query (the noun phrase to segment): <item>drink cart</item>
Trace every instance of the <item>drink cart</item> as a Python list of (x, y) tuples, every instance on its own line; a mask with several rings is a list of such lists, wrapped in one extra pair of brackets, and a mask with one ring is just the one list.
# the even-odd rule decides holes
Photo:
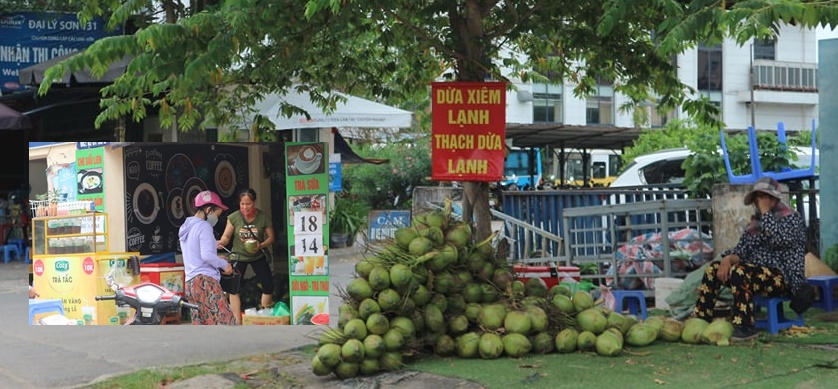
[(115, 292), (108, 286), (107, 277), (111, 275), (119, 284), (132, 285), (139, 282), (139, 274), (134, 275), (128, 264), (130, 257), (139, 253), (110, 253), (108, 247), (107, 213), (91, 212), (90, 202), (62, 202), (45, 212), (41, 209), (37, 213), (33, 205), (32, 234), (32, 255), (33, 285), (43, 299), (62, 299), (65, 316), (86, 325), (101, 324), (121, 324), (121, 317), (130, 317), (130, 312), (120, 312), (112, 301), (95, 301), (95, 295), (111, 295)]

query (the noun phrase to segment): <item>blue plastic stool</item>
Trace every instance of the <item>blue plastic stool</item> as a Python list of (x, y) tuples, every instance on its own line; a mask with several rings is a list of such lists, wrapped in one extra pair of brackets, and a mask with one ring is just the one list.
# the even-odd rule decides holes
[(818, 288), (818, 298), (814, 301), (812, 306), (830, 312), (836, 308), (836, 302), (833, 298), (833, 291), (835, 287), (838, 287), (838, 276), (816, 276), (807, 278), (807, 282), (814, 287)]
[(61, 299), (29, 299), (29, 325), (35, 324), (34, 319), (36, 315), (51, 312), (55, 312), (64, 315), (63, 303)]
[(754, 315), (760, 313), (762, 307), (767, 308), (767, 317), (764, 319), (759, 319), (755, 320), (755, 327), (768, 330), (772, 334), (776, 334), (782, 329), (790, 328), (792, 326), (804, 326), (803, 315), (798, 315), (797, 319), (788, 319), (785, 317), (783, 303), (792, 300), (787, 297), (766, 297), (759, 295), (753, 296), (754, 308)]
[(26, 247), (26, 241), (23, 239), (9, 239), (8, 244), (13, 244), (17, 246), (20, 253), (24, 252), (24, 248)]
[(4, 255), (4, 263), (8, 263), (12, 260), (11, 255), (13, 251), (16, 259), (20, 257), (21, 253), (19, 250), (17, 245), (13, 244), (10, 244), (2, 246)]
[(630, 314), (637, 316), (645, 320), (647, 317), (646, 299), (643, 291), (637, 290), (612, 290), (611, 292), (614, 297), (616, 302), (614, 311), (618, 313), (622, 313), (624, 309), (628, 310)]
[(27, 264), (31, 264), (32, 262), (30, 255), (30, 247), (28, 246), (26, 246), (25, 251), (25, 263)]

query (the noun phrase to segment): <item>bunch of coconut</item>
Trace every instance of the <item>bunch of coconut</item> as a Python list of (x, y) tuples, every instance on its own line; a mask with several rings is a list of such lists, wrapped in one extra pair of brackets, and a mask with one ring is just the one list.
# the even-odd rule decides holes
[(341, 378), (347, 378), (401, 368), (404, 356), (422, 353), (469, 358), (497, 358), (501, 356), (520, 357), (532, 352), (545, 353), (555, 350), (555, 335), (563, 329), (574, 325), (574, 319), (548, 300), (548, 290), (542, 279), (531, 279), (526, 283), (516, 280), (510, 264), (503, 259), (496, 258), (491, 237), (479, 242), (474, 242), (470, 225), (452, 219), (450, 210), (424, 212), (413, 217), (410, 227), (398, 229), (393, 240), (366, 247), (369, 254), (355, 265), (355, 276), (340, 293), (344, 303), (339, 309), (338, 328), (326, 329), (319, 338), (320, 346), (312, 362), (312, 369), (316, 375), (334, 374)]

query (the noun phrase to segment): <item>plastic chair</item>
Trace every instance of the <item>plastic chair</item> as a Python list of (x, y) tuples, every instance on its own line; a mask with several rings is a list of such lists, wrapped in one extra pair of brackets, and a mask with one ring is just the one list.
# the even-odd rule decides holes
[(35, 317), (40, 314), (52, 312), (63, 315), (65, 314), (63, 306), (63, 301), (60, 299), (29, 299), (29, 325), (35, 324)]
[(730, 184), (754, 184), (761, 176), (761, 166), (759, 160), (756, 132), (753, 127), (748, 127), (748, 134), (749, 148), (751, 167), (751, 174), (735, 175), (730, 163), (729, 153), (725, 141), (724, 130), (720, 130), (721, 147)]
[(784, 310), (784, 303), (791, 300), (787, 297), (764, 297), (760, 295), (753, 296), (754, 308), (754, 314), (758, 314), (764, 306), (767, 310), (767, 317), (763, 319), (759, 319), (755, 320), (755, 328), (767, 329), (772, 334), (777, 334), (779, 330), (789, 328), (792, 326), (804, 326), (803, 315), (799, 313), (797, 319), (789, 319), (785, 317)]
[(621, 313), (623, 312), (624, 308), (628, 310), (630, 314), (637, 316), (645, 320), (647, 317), (647, 310), (645, 296), (642, 290), (612, 290), (612, 293), (615, 299), (615, 307), (614, 312)]
[[(811, 162), (808, 168), (785, 168), (779, 172), (768, 171), (762, 172), (761, 168), (762, 176), (771, 177), (778, 181), (809, 178), (816, 176), (816, 153), (817, 149), (816, 140), (816, 134), (815, 121), (812, 120)], [(785, 146), (786, 144), (786, 136), (783, 122), (779, 122), (777, 130), (778, 137), (778, 141)], [(756, 163), (759, 163), (758, 158)]]
[(830, 312), (838, 307), (838, 302), (833, 298), (834, 288), (838, 287), (838, 276), (816, 276), (807, 278), (807, 282), (814, 287), (818, 288), (818, 296), (811, 307), (823, 309), (827, 312)]
[(2, 247), (4, 258), (4, 263), (8, 263), (12, 260), (11, 255), (13, 252), (15, 256), (15, 260), (21, 256), (21, 252), (18, 250), (18, 246), (14, 244), (3, 245)]

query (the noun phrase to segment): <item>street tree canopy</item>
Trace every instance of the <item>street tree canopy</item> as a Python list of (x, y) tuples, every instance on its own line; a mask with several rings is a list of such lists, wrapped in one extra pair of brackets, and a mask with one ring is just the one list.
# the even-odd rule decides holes
[[(48, 71), (46, 80), (57, 80), (66, 70), (87, 67), (102, 74), (111, 62), (127, 57), (133, 58), (125, 75), (103, 90), (102, 110), (96, 124), (128, 116), (140, 121), (151, 107), (158, 108), (162, 125), (186, 129), (209, 122), (224, 124), (237, 115), (248, 115), (247, 108), (265, 93), (286, 91), (295, 86), (328, 109), (335, 101), (332, 89), (386, 100), (426, 91), (429, 82), (442, 78), (459, 81), (516, 80), (546, 82), (568, 80), (577, 96), (592, 94), (598, 81), (614, 82), (614, 90), (629, 97), (633, 105), (653, 99), (663, 112), (678, 106), (698, 121), (719, 127), (716, 108), (696, 97), (696, 92), (678, 80), (672, 57), (700, 43), (715, 44), (730, 36), (742, 45), (754, 37), (769, 38), (785, 23), (813, 29), (820, 24), (835, 27), (838, 22), (838, 0), (814, 1), (774, 0), (602, 0), (580, 1), (556, 0), (315, 0), (303, 1), (219, 0), (191, 1), (188, 5), (170, 1), (78, 0), (82, 17), (105, 16), (112, 26), (124, 24), (154, 9), (166, 9), (164, 21), (145, 25), (132, 35), (110, 37), (95, 42), (90, 48)], [(476, 237), (489, 236), (488, 187), (483, 183), (466, 183), (465, 221), (477, 215)], [(43, 82), (40, 92), (47, 92), (51, 82)], [(289, 105), (283, 113), (297, 111)]]

